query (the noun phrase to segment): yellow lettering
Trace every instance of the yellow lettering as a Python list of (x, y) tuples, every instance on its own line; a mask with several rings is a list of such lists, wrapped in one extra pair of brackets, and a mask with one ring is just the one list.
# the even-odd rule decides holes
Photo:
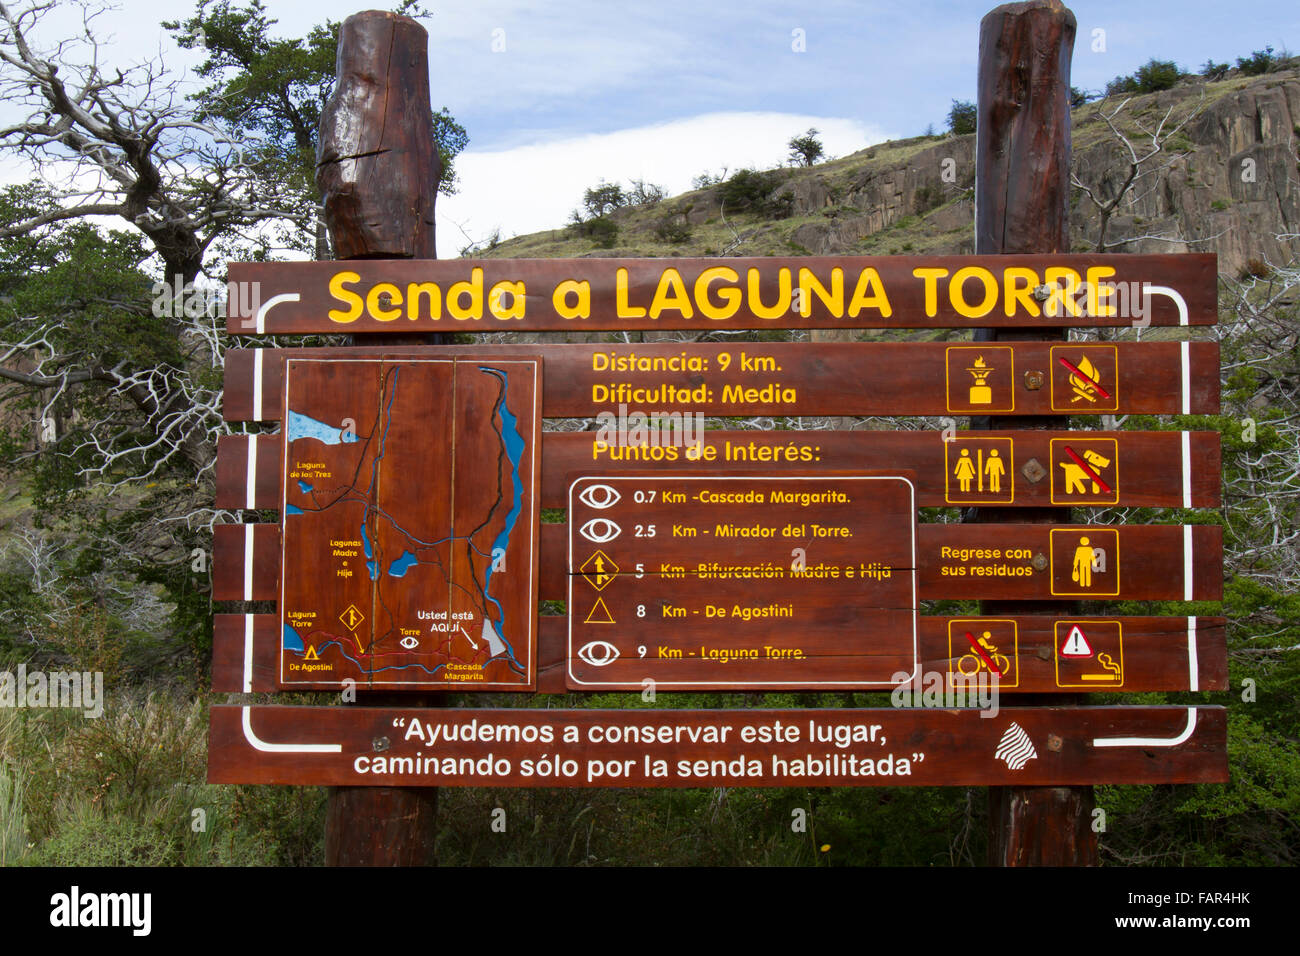
[[(585, 280), (581, 282), (572, 279), (560, 282), (553, 291), (552, 302), (555, 312), (564, 319), (589, 318), (591, 305), (590, 283)], [(576, 296), (576, 301), (573, 305), (569, 304), (569, 296)], [(624, 276), (624, 289), (626, 288)]]
[(709, 296), (709, 284), (716, 279), (732, 283), (738, 282), (739, 276), (735, 271), (726, 267), (714, 267), (702, 271), (695, 284), (695, 297), (701, 313), (707, 318), (715, 320), (727, 320), (737, 313), (743, 295), (738, 288), (726, 287), (718, 290), (718, 295), (722, 302), (720, 306), (714, 305)]
[(755, 316), (765, 319), (778, 319), (789, 311), (792, 291), (791, 271), (787, 268), (781, 268), (778, 272), (778, 296), (776, 304), (770, 308), (763, 305), (760, 294), (761, 272), (756, 268), (749, 268), (747, 272), (747, 285), (750, 310)]
[(799, 274), (799, 285), (801, 297), (801, 305), (800, 314), (807, 319), (812, 313), (811, 293), (815, 293), (832, 316), (839, 318), (843, 316), (844, 285), (843, 269), (836, 267), (831, 270), (831, 288), (829, 292), (808, 268), (801, 266)]
[[(990, 313), (996, 305), (998, 293), (997, 283), (990, 270), (977, 266), (969, 266), (961, 269), (953, 275), (949, 285), (949, 296), (955, 310), (965, 318), (980, 318)], [(971, 278), (977, 278), (984, 286), (984, 300), (977, 306), (972, 306), (965, 298), (964, 288), (966, 281)]]
[(646, 316), (646, 311), (644, 307), (630, 305), (628, 300), (629, 286), (628, 270), (624, 268), (619, 268), (616, 273), (616, 314), (618, 318), (637, 318)]
[[(392, 321), (400, 316), (401, 293), (397, 287), (391, 283), (381, 282), (373, 286), (367, 294), (366, 303), (368, 312), (375, 320), (383, 322)], [(382, 296), (387, 296), (392, 308), (383, 308)]]
[(525, 284), (518, 281), (503, 281), (495, 284), (491, 289), (488, 296), (489, 309), (497, 319), (523, 319), (525, 314)]
[(436, 320), (441, 318), (442, 313), (441, 290), (437, 284), (429, 282), (408, 284), (406, 297), (407, 319), (416, 320), (420, 318), (419, 305), (419, 300), (422, 295), (428, 299), (429, 307), (429, 318)]
[(661, 274), (649, 311), (650, 318), (657, 320), (665, 309), (676, 309), (685, 318), (692, 318), (694, 313), (684, 281), (677, 269), (669, 268)]
[(861, 272), (851, 301), (848, 308), (848, 315), (853, 318), (865, 309), (877, 309), (881, 317), (888, 317), (892, 315), (892, 309), (884, 287), (875, 268), (867, 268)]
[[(452, 318), (460, 320), (477, 319), (483, 317), (483, 268), (477, 267), (472, 269), (470, 281), (457, 282), (451, 286), (447, 294), (447, 309)], [(469, 306), (462, 305), (462, 298), (465, 294), (469, 296)]]
[(357, 319), (362, 314), (363, 302), (361, 296), (345, 288), (345, 284), (360, 282), (359, 274), (349, 271), (344, 271), (334, 274), (329, 283), (329, 290), (332, 297), (345, 304), (349, 304), (348, 311), (329, 310), (328, 315), (329, 319), (338, 323), (349, 323)]
[(1113, 267), (1105, 266), (1093, 266), (1086, 269), (1087, 306), (1087, 314), (1094, 316), (1116, 316), (1116, 306), (1110, 301), (1103, 302), (1102, 299), (1111, 300), (1115, 294), (1114, 286), (1105, 289), (1101, 288), (1102, 280), (1112, 277), (1117, 273)]
[[(1076, 271), (1067, 267), (1049, 267), (1046, 271), (1046, 283), (1052, 291), (1044, 309), (1046, 315), (1056, 317), (1063, 314), (1074, 317), (1079, 315), (1078, 303), (1075, 298), (1079, 289), (1080, 277)], [(1065, 287), (1061, 287), (1057, 280), (1065, 280)]]
[(924, 280), (925, 310), (927, 317), (935, 317), (937, 313), (937, 280), (948, 275), (950, 271), (945, 268), (933, 267), (931, 268), (917, 268), (913, 270), (913, 276)]
[(1024, 267), (1011, 266), (1004, 269), (1003, 277), (1004, 285), (1004, 310), (1007, 317), (1016, 316), (1018, 307), (1023, 307), (1027, 314), (1036, 317), (1040, 314), (1038, 304), (1032, 294), (1038, 283), (1038, 276), (1035, 270)]

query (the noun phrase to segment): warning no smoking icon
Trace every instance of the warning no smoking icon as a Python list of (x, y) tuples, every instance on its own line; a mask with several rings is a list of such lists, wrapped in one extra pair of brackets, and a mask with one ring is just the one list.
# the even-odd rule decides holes
[(1064, 620), (1055, 623), (1056, 685), (1060, 687), (1101, 689), (1124, 686), (1124, 666), (1122, 640), (1122, 623), (1117, 620)]

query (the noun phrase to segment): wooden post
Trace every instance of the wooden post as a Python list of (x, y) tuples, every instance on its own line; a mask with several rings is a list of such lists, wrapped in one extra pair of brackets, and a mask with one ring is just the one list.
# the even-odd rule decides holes
[[(435, 258), (434, 206), (441, 169), (434, 138), (428, 81), (427, 31), (413, 19), (384, 11), (367, 11), (350, 16), (342, 25), (337, 60), (337, 85), (322, 115), (315, 177), (324, 199), (326, 221), (337, 258)], [(338, 787), (329, 789), (325, 841), (326, 865), (334, 866), (432, 865), (435, 861), (437, 788)], [(359, 691), (357, 703), (369, 706), (437, 706), (437, 695), (384, 694)], [(442, 335), (367, 335), (366, 345), (404, 345), (440, 342)]]
[[(999, 6), (982, 19), (980, 35), (976, 165), (976, 254), (1063, 253), (1069, 252), (1068, 213), (1070, 145), (1070, 61), (1076, 30), (1075, 16), (1057, 0), (1033, 0)], [(1094, 801), (1092, 787), (994, 787), (989, 792), (989, 864), (994, 865), (1096, 865), (1097, 837), (1091, 828)], [(1005, 509), (980, 508), (972, 520), (993, 522), (1011, 520), (1040, 523), (1069, 523), (1069, 509), (1019, 509), (1012, 520)], [(983, 614), (1070, 613), (1069, 603), (984, 602), (980, 607)], [(1015, 330), (978, 330), (976, 341), (1065, 338), (1060, 329), (1019, 329)], [(991, 418), (975, 420), (975, 427), (1002, 429), (1060, 427), (1060, 421), (1049, 418)], [(1049, 699), (1027, 695), (1015, 698), (1019, 704), (1068, 704), (1078, 701), (1059, 696)]]
[(321, 191), (336, 258), (433, 258), (435, 254), (434, 206), (441, 167), (434, 139), (428, 80), (427, 31), (413, 19), (384, 11), (367, 11), (350, 16), (342, 25), (338, 50), (336, 87), (323, 112), (318, 147), (316, 179)]

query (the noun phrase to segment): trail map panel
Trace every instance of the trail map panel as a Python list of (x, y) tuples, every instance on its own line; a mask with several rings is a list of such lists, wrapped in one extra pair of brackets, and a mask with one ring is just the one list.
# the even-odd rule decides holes
[(585, 477), (570, 484), (567, 684), (573, 689), (640, 688), (648, 677), (665, 689), (718, 689), (744, 687), (885, 688), (912, 678), (917, 659), (916, 506), (912, 481), (902, 476), (678, 477)]
[(433, 360), (290, 360), (285, 374), (280, 686), (339, 685), (349, 679), (362, 686), (530, 689), (535, 683), (539, 362), (493, 361), (469, 357)]

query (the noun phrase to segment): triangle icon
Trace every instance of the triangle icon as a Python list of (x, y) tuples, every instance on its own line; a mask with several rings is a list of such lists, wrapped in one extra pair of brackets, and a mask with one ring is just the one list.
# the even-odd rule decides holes
[(610, 624), (615, 623), (609, 610), (602, 598), (598, 596), (595, 604), (585, 619), (584, 623), (591, 624)]
[(1071, 629), (1061, 650), (1061, 656), (1069, 658), (1092, 658), (1093, 652), (1084, 634), (1078, 625), (1074, 625)]
[(313, 660), (320, 660), (314, 645), (309, 645), (304, 660), (315, 661)]

